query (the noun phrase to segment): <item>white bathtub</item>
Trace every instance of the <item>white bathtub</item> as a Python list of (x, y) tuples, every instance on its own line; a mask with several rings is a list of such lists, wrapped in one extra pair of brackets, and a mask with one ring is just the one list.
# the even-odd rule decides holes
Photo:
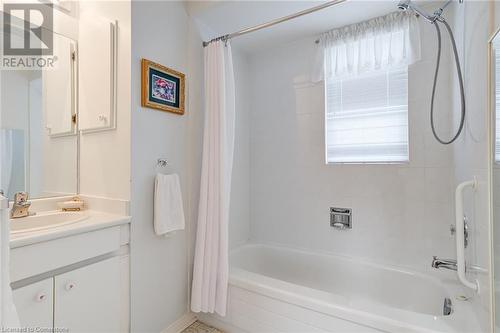
[[(469, 302), (455, 299), (463, 291), (452, 277), (445, 284), (434, 277), (419, 273), (369, 263), (354, 259), (309, 252), (277, 246), (250, 244), (231, 251), (230, 285), (227, 316), (208, 319), (230, 332), (343, 332), (480, 332)], [(444, 298), (452, 299), (453, 313), (447, 316), (443, 315)]]

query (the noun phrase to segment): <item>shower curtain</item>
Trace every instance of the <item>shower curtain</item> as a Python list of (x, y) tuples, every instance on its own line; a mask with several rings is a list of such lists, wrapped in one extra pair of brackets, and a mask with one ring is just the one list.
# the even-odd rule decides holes
[(222, 316), (226, 314), (226, 308), (229, 270), (228, 263), (228, 228), (229, 206), (234, 144), (235, 93), (231, 47), (228, 41), (216, 41), (209, 44), (205, 49), (205, 116), (201, 184), (193, 273), (191, 308), (193, 312), (215, 312)]
[(0, 330), (16, 328), (20, 327), (19, 321), (12, 297), (12, 291), (10, 285), (9, 267), (10, 251), (9, 245), (10, 231), (8, 213), (8, 200), (0, 194)]

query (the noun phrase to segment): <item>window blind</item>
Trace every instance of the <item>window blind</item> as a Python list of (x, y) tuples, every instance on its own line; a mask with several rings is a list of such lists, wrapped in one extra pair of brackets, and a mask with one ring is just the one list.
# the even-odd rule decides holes
[(331, 76), (325, 78), (326, 99), (326, 157), (328, 163), (386, 163), (405, 162), (409, 160), (408, 143), (408, 69), (406, 65), (402, 68), (390, 69), (345, 77), (342, 78)]

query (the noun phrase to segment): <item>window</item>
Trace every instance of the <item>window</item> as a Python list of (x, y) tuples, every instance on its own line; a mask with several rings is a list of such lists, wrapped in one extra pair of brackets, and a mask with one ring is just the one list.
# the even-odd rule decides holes
[(326, 76), (325, 80), (326, 100), (326, 157), (328, 163), (390, 163), (405, 162), (409, 160), (408, 141), (408, 66), (388, 69), (340, 78), (333, 76)]
[(417, 18), (412, 13), (398, 11), (366, 21), (334, 29), (324, 33), (319, 37), (317, 61), (312, 76), (313, 80), (324, 79), (326, 96), (326, 159), (328, 163), (394, 163), (409, 161), (408, 134), (408, 66), (420, 60), (420, 37)]

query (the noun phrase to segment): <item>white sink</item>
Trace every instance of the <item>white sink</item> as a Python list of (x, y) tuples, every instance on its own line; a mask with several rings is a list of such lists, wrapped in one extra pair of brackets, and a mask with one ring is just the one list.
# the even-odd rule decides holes
[(83, 212), (67, 212), (58, 211), (54, 212), (46, 212), (31, 216), (22, 218), (11, 219), (10, 224), (11, 234), (16, 234), (25, 233), (44, 230), (67, 225), (82, 221), (88, 218), (88, 215)]

